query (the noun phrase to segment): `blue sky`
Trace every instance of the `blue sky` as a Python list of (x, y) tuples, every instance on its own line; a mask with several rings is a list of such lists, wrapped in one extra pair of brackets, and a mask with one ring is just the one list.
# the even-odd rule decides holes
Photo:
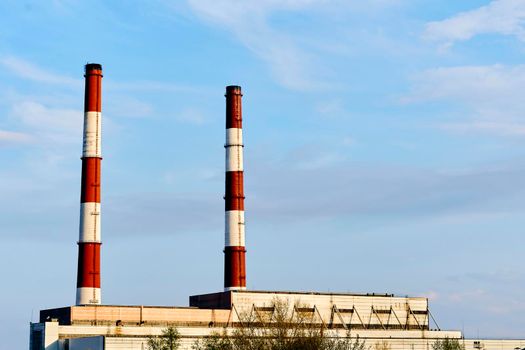
[(401, 0), (266, 0), (108, 1), (4, 1), (0, 5), (0, 234), (0, 258), (4, 282), (1, 295), (4, 324), (0, 336), (12, 348), (27, 346), (29, 321), (37, 319), (37, 310), (74, 303), (79, 210), (80, 159), (83, 110), (83, 64), (92, 61), (104, 66), (103, 125), (103, 303), (112, 304), (188, 305), (187, 296), (222, 289), (224, 133), (224, 85), (239, 84), (244, 88), (244, 112), (248, 287), (253, 289), (382, 292), (429, 297), (433, 314), (442, 328), (464, 330), (467, 336), (523, 337), (525, 272), (523, 263), (525, 192), (525, 64), (525, 2), (518, 0), (473, 1)]

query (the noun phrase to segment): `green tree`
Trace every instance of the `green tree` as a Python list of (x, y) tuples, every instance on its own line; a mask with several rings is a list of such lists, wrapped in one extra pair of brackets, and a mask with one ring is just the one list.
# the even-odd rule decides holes
[(463, 350), (465, 349), (464, 345), (460, 344), (459, 340), (457, 339), (451, 339), (447, 337), (441, 340), (437, 340), (432, 346), (433, 350)]
[(148, 350), (177, 350), (180, 345), (180, 335), (177, 329), (172, 326), (170, 326), (163, 330), (161, 336), (153, 336), (149, 337), (147, 347)]

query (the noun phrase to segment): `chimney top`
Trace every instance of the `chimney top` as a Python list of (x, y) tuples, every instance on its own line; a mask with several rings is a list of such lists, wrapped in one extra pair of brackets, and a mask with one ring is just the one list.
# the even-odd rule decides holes
[(89, 63), (85, 65), (85, 69), (86, 71), (93, 70), (102, 70), (102, 65), (97, 63)]
[(241, 94), (241, 86), (235, 85), (231, 85), (226, 87), (226, 94), (233, 93)]

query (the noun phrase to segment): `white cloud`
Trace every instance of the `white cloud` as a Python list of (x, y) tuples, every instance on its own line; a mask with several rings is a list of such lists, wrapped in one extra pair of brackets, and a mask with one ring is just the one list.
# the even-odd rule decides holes
[(422, 294), (421, 295), (427, 298), (432, 301), (434, 301), (440, 299), (441, 296), (439, 292), (432, 290), (429, 291), (420, 293)]
[(0, 58), (0, 64), (4, 66), (8, 70), (14, 74), (22, 78), (42, 83), (63, 85), (76, 88), (81, 85), (81, 80), (49, 72), (29, 62), (17, 57), (9, 56), (7, 57)]
[(53, 130), (58, 131), (71, 132), (79, 128), (82, 124), (82, 112), (74, 109), (67, 109), (51, 108), (47, 107), (42, 104), (30, 101), (25, 101), (13, 106), (12, 114), (21, 120), (23, 124), (36, 129), (45, 130)]
[(414, 77), (411, 92), (401, 99), (401, 103), (415, 103), (435, 101), (445, 101), (458, 108), (467, 110), (461, 112), (462, 118), (461, 120), (439, 124), (438, 127), (448, 130), (461, 132), (474, 131), (490, 132), (502, 135), (525, 135), (525, 102), (520, 94), (525, 88), (525, 65), (507, 66), (499, 65), (478, 66), (443, 67), (427, 70)]
[(10, 117), (22, 125), (37, 143), (45, 143), (49, 142), (57, 144), (76, 142), (81, 139), (83, 113), (79, 110), (49, 107), (39, 103), (31, 101), (22, 101), (14, 104), (10, 112)]
[(295, 164), (294, 167), (301, 170), (309, 171), (328, 167), (342, 162), (345, 160), (345, 157), (339, 154), (333, 153), (322, 153), (311, 158), (300, 161)]
[(194, 0), (188, 0), (191, 7), (213, 20), (228, 25), (236, 25), (240, 22), (249, 20), (243, 17), (244, 15), (251, 19), (256, 18), (262, 21), (269, 12), (279, 10), (298, 10), (303, 9), (314, 4), (327, 3), (327, 0), (263, 0), (255, 2), (244, 2), (233, 0), (222, 0), (218, 1), (206, 0), (202, 1)]
[(430, 22), (426, 26), (424, 37), (431, 40), (444, 41), (446, 45), (450, 45), (457, 41), (463, 41), (468, 40), (478, 35), (493, 33), (516, 36), (521, 40), (525, 41), (525, 30), (524, 26), (525, 18), (525, 2), (522, 0), (495, 0), (486, 5), (473, 10), (460, 13), (454, 16), (441, 21)]
[(465, 122), (461, 123), (445, 123), (437, 125), (444, 130), (457, 132), (461, 133), (476, 132), (482, 132), (493, 133), (502, 135), (517, 136), (525, 136), (525, 123), (508, 123), (504, 122), (484, 121), (473, 121), (469, 123)]
[(191, 9), (202, 18), (216, 24), (224, 27), (235, 34), (238, 39), (249, 49), (262, 59), (269, 64), (274, 78), (282, 85), (292, 89), (301, 90), (314, 89), (324, 85), (316, 75), (320, 69), (315, 64), (315, 57), (300, 48), (290, 36), (282, 31), (272, 28), (269, 23), (268, 18), (273, 11), (295, 11), (305, 9), (315, 4), (321, 4), (329, 1), (323, 0), (287, 0), (281, 1), (273, 0), (242, 2), (231, 0), (187, 0)]
[(9, 131), (5, 130), (0, 130), (0, 145), (13, 144), (28, 143), (32, 141), (32, 137), (28, 134), (20, 132)]
[(426, 293), (433, 301), (455, 305), (461, 304), (463, 306), (470, 304), (485, 305), (489, 305), (486, 311), (490, 316), (501, 315), (515, 315), (517, 310), (525, 310), (525, 304), (520, 297), (519, 290), (523, 284), (524, 278), (523, 274), (517, 270), (495, 270), (493, 271), (472, 271), (457, 275), (449, 276), (446, 281), (441, 281), (440, 287), (433, 291)]
[(417, 75), (414, 79), (414, 85), (412, 93), (403, 99), (403, 102), (412, 102), (445, 99), (449, 98), (458, 99), (474, 104), (490, 102), (489, 100), (500, 102), (516, 101), (516, 97), (520, 96), (520, 91), (515, 90), (525, 87), (525, 65), (508, 66), (496, 64), (497, 65), (479, 66), (469, 66), (447, 67), (436, 68), (427, 70)]
[[(377, 14), (391, 7), (400, 5), (404, 0), (371, 0), (366, 2), (351, 0), (271, 0), (249, 1), (227, 0), (187, 0), (189, 10), (205, 21), (225, 29), (260, 59), (266, 63), (274, 79), (281, 85), (293, 90), (312, 91), (337, 88), (338, 75), (331, 60), (334, 55), (348, 55), (356, 46), (355, 42), (359, 37), (362, 41), (363, 32), (356, 33), (350, 32), (348, 23), (358, 22), (353, 17), (373, 16), (377, 22)], [(282, 19), (288, 16), (303, 16), (313, 23), (311, 27), (298, 30), (293, 21), (287, 22)], [(172, 5), (177, 11), (181, 11), (180, 6)], [(399, 52), (399, 45), (395, 45), (395, 52)], [(364, 45), (369, 45), (369, 40), (365, 40)], [(347, 39), (354, 36), (352, 43)], [(362, 49), (358, 52), (362, 56)]]
[[(251, 204), (254, 215), (258, 220), (269, 222), (276, 220), (295, 221), (300, 220), (325, 218), (363, 222), (369, 217), (390, 219), (410, 217), (419, 220), (444, 220), (458, 222), (460, 216), (468, 222), (478, 222), (482, 219), (486, 220), (489, 215), (520, 212), (524, 204), (520, 197), (513, 201), (516, 191), (516, 183), (524, 172), (524, 164), (520, 161), (515, 161), (511, 164), (490, 164), (485, 167), (475, 168), (460, 172), (442, 172), (430, 169), (402, 166), (378, 166), (345, 160), (343, 156), (311, 152), (309, 148), (303, 148), (296, 154), (290, 154), (280, 162), (268, 162), (261, 158), (251, 162), (250, 193), (258, 199)], [(286, 166), (287, 172), (279, 171)], [(281, 198), (277, 203), (274, 198)], [(316, 197), (315, 201), (308, 200)]]
[(115, 116), (119, 116), (127, 118), (141, 118), (151, 116), (154, 112), (154, 106), (149, 103), (127, 95), (115, 94), (107, 98), (112, 102), (105, 105), (105, 109), (110, 115)]
[(357, 140), (355, 138), (348, 136), (343, 138), (342, 143), (345, 146), (354, 146), (357, 142)]
[[(211, 214), (220, 212), (221, 202), (208, 193), (134, 193), (121, 196), (115, 196), (107, 198), (107, 219), (105, 228), (117, 235), (121, 233), (132, 234), (140, 234), (146, 230), (154, 234), (168, 234), (181, 233), (189, 231), (208, 230), (218, 227), (221, 223), (221, 216)], [(174, 211), (187, 220), (172, 220)], [(138, 211), (142, 215), (135, 215)]]
[(453, 292), (447, 295), (448, 302), (449, 301), (455, 303), (464, 303), (468, 300), (473, 300), (473, 299), (477, 300), (486, 298), (487, 294), (486, 290), (480, 289), (476, 289), (472, 290), (465, 290)]
[(203, 113), (200, 111), (194, 108), (186, 108), (179, 112), (176, 116), (176, 120), (182, 123), (192, 124), (197, 125), (201, 125), (205, 123), (206, 119)]
[(336, 118), (341, 118), (349, 116), (349, 114), (346, 109), (341, 99), (327, 99), (329, 100), (324, 100), (316, 104), (316, 111), (324, 117), (332, 119), (333, 118), (338, 119)]
[(154, 81), (142, 81), (122, 82), (118, 82), (108, 79), (104, 84), (105, 89), (109, 91), (126, 91), (135, 92), (139, 91), (160, 92), (177, 93), (181, 92), (190, 93), (202, 93), (204, 90), (206, 93), (211, 92), (207, 88), (199, 86), (193, 86), (174, 83), (170, 83)]

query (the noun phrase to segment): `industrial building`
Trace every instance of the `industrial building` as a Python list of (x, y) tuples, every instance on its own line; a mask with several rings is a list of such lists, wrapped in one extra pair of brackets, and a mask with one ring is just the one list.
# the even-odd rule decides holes
[(525, 349), (525, 340), (502, 340), (464, 339), (461, 332), (456, 330), (447, 331), (439, 329), (429, 309), (428, 299), (423, 297), (400, 297), (388, 294), (365, 294), (267, 291), (246, 290), (244, 200), (243, 169), (242, 104), (241, 86), (226, 87), (226, 135), (225, 212), (224, 291), (189, 297), (189, 306), (102, 305), (100, 256), (101, 242), (101, 175), (102, 65), (88, 63), (85, 68), (85, 106), (82, 163), (80, 217), (76, 305), (40, 311), (40, 322), (30, 324), (30, 350), (79, 350), (146, 349), (148, 337), (160, 335), (167, 326), (176, 326), (182, 337), (182, 347), (189, 350), (196, 339), (233, 329), (242, 321), (242, 315), (250, 314), (266, 322), (271, 322), (276, 300), (283, 300), (296, 312), (311, 315), (310, 322), (324, 328), (328, 337), (358, 337), (371, 347), (380, 342), (387, 342), (391, 349), (431, 349), (435, 340), (447, 338), (459, 339), (467, 349)]

